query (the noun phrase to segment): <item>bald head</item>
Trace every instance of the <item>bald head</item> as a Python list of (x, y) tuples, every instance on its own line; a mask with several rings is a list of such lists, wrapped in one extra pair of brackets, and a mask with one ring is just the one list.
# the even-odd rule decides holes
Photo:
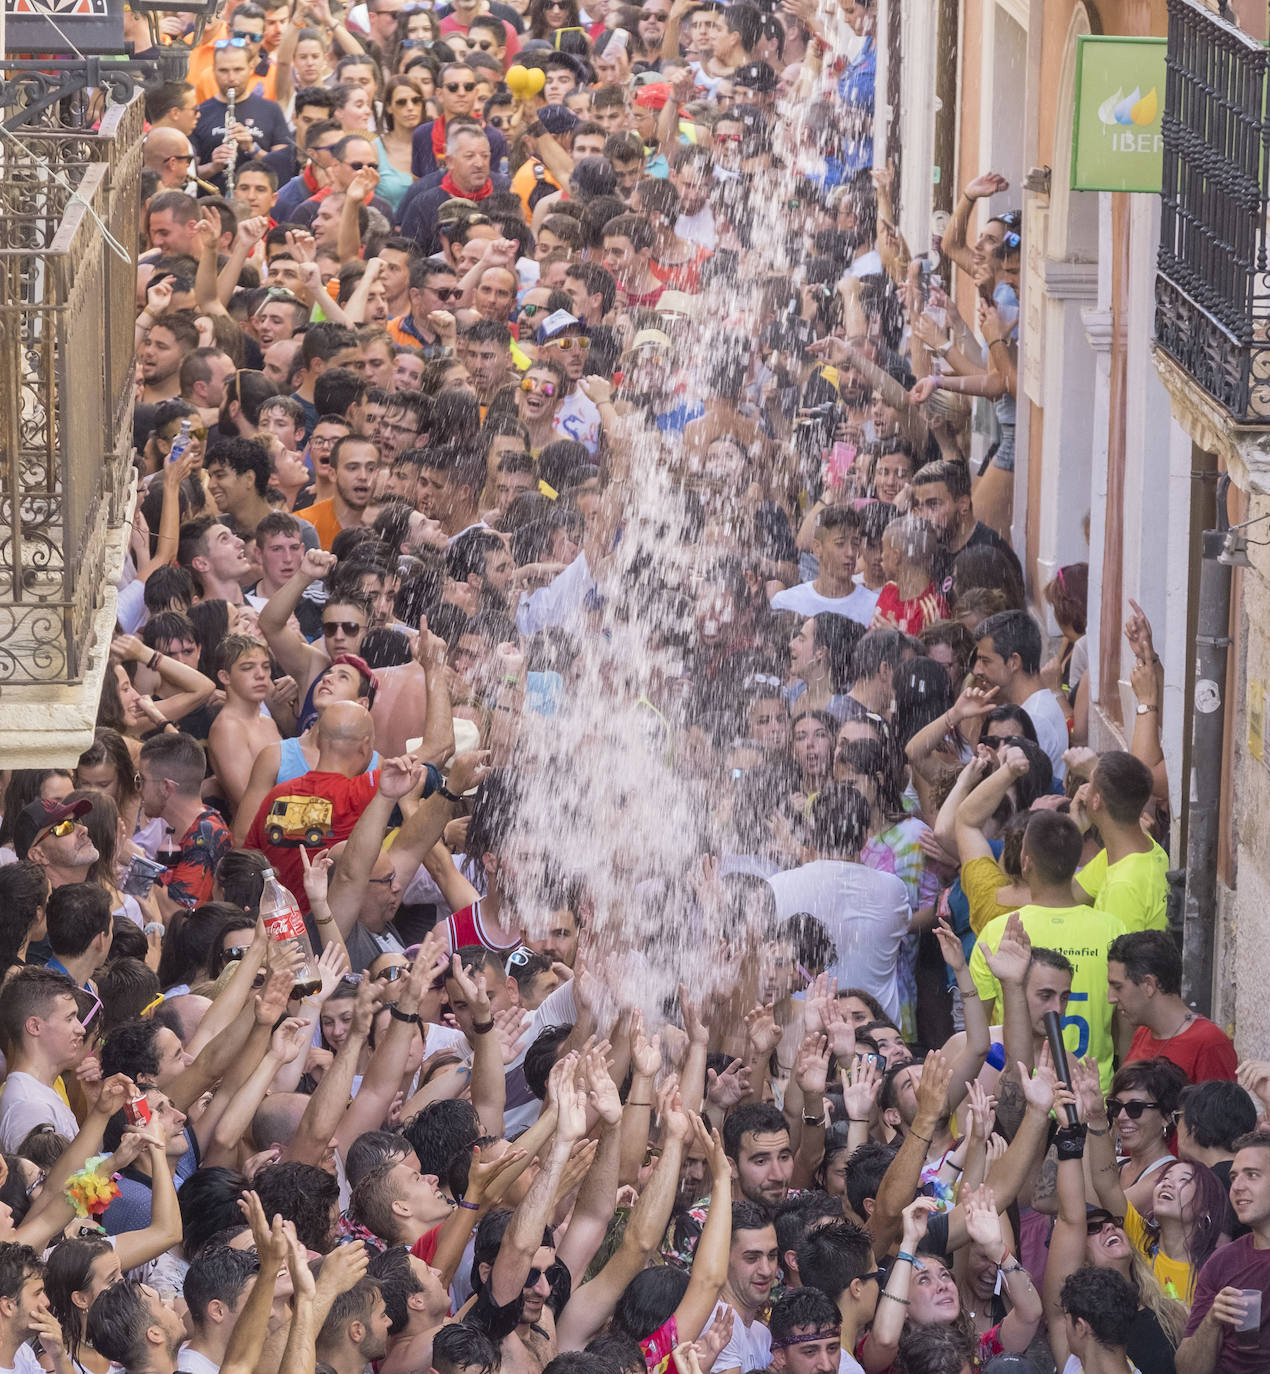
[(293, 1140), (309, 1100), (308, 1095), (297, 1093), (280, 1093), (267, 1096), (256, 1110), (252, 1120), (252, 1136), (258, 1148), (263, 1150), (278, 1146), (285, 1149)]
[(191, 1037), (212, 1003), (210, 998), (191, 993), (166, 998), (163, 1004), (163, 1008), (171, 1028), (175, 1030), (184, 1045)]
[(155, 127), (144, 138), (144, 167), (157, 173), (161, 184), (167, 188), (183, 187), (189, 179), (192, 168), (191, 159), (193, 150), (188, 138), (178, 129), (166, 127)]
[(317, 728), (317, 743), (319, 754), (318, 770), (341, 772), (353, 777), (365, 769), (373, 752), (373, 727), (370, 712), (366, 707), (355, 702), (331, 702), (320, 716)]

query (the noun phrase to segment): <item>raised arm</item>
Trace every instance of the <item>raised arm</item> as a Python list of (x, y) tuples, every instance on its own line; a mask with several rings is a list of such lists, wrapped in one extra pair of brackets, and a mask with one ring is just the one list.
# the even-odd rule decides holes
[(525, 1196), (512, 1215), (491, 1271), (489, 1282), (492, 1301), (499, 1307), (515, 1302), (522, 1292), (556, 1198), (557, 1190), (574, 1145), (585, 1135), (585, 1108), (583, 1098), (574, 1081), (576, 1058), (567, 1055), (556, 1063), (551, 1072), (551, 1094), (557, 1107), (557, 1126), (549, 1150), (538, 1173)]
[(940, 1051), (932, 1051), (925, 1060), (916, 1095), (916, 1110), (912, 1126), (906, 1133), (899, 1152), (891, 1162), (878, 1189), (874, 1210), (865, 1227), (872, 1236), (875, 1254), (886, 1254), (900, 1230), (904, 1211), (916, 1193), (921, 1172), (938, 1123), (945, 1116), (951, 1067)]
[(274, 1215), (271, 1225), (266, 1222), (258, 1196), (249, 1190), (240, 1201), (240, 1206), (251, 1228), (260, 1266), (249, 1295), (234, 1324), (221, 1366), (221, 1374), (256, 1374), (259, 1356), (267, 1335), (277, 1279), (287, 1256), (288, 1244), (282, 1217)]
[(606, 1064), (606, 1053), (598, 1046), (582, 1056), (581, 1064), (588, 1106), (598, 1113), (599, 1148), (576, 1199), (567, 1230), (558, 1248), (558, 1257), (567, 1265), (575, 1284), (580, 1284), (588, 1266), (602, 1242), (613, 1216), (617, 1192), (622, 1110), (618, 1091)]
[(718, 1130), (708, 1130), (699, 1116), (691, 1117), (696, 1143), (705, 1152), (711, 1168), (712, 1182), (709, 1212), (694, 1253), (689, 1285), (674, 1314), (680, 1341), (695, 1341), (706, 1327), (727, 1277), (728, 1257), (731, 1239), (732, 1190), (731, 1168)]
[(182, 1226), (177, 1195), (162, 1135), (154, 1130), (152, 1125), (138, 1133), (145, 1141), (150, 1166), (152, 1195), (150, 1224), (142, 1229), (121, 1233), (116, 1238), (115, 1247), (121, 1268), (126, 1271), (137, 1268), (180, 1244), (182, 1235)]
[(951, 1076), (948, 1092), (948, 1112), (953, 1113), (965, 1098), (969, 1082), (977, 1077), (983, 1068), (991, 1043), (987, 1012), (968, 969), (961, 941), (946, 921), (940, 920), (934, 931), (947, 965), (954, 975), (962, 998), (964, 1017), (964, 1036), (961, 1047), (951, 1061)]
[(449, 974), (457, 984), (472, 1013), (471, 1029), (466, 1033), (473, 1051), (472, 1072), (470, 1083), (471, 1100), (486, 1134), (496, 1137), (503, 1136), (506, 1099), (506, 1080), (504, 1063), (498, 1038), (494, 1033), (494, 1023), (485, 973), (463, 965), (458, 954), (451, 957)]
[(959, 199), (941, 240), (941, 251), (966, 273), (973, 273), (975, 266), (973, 253), (968, 243), (968, 230), (976, 201), (1009, 190), (1009, 183), (997, 173), (989, 172), (976, 177), (968, 183)]
[(325, 652), (307, 643), (291, 622), (295, 610), (304, 592), (312, 583), (324, 579), (338, 562), (334, 555), (322, 550), (306, 549), (296, 573), (269, 599), (259, 613), (259, 626), (279, 666), (303, 688), (325, 666), (327, 659)]

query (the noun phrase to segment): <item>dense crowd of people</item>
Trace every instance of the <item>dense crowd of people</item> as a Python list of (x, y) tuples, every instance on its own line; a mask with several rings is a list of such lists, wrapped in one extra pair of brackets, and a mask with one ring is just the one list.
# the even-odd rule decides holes
[(8, 773), (0, 823), (0, 1370), (149, 1374), (746, 1374), (1265, 1373), (1270, 1352), (1270, 1063), (1239, 1060), (1228, 1033), (1187, 1005), (1168, 910), (1169, 789), (1161, 743), (1162, 665), (1137, 606), (1124, 622), (1137, 704), (1123, 751), (1090, 749), (1086, 564), (1069, 564), (1033, 595), (1010, 542), (1021, 220), (999, 175), (972, 178), (933, 252), (913, 252), (896, 227), (893, 168), (873, 165), (876, 11), (872, 1), (573, 0), (229, 1), (204, 34), (182, 14), (126, 13), (133, 50), (189, 62), (147, 91), (136, 323), (138, 503), (94, 740), (67, 768)]

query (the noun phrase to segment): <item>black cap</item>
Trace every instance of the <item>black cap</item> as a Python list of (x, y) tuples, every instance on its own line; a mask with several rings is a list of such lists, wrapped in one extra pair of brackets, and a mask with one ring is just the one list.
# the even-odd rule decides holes
[(45, 832), (65, 819), (80, 817), (92, 810), (91, 800), (82, 798), (69, 804), (39, 798), (25, 807), (19, 814), (14, 833), (14, 848), (19, 859), (27, 860), (31, 848)]
[(542, 107), (538, 112), (537, 119), (549, 133), (556, 136), (572, 133), (580, 121), (576, 114), (563, 104), (553, 104)]
[(616, 190), (616, 175), (610, 161), (602, 155), (593, 155), (582, 159), (574, 165), (570, 180), (570, 186), (580, 199), (589, 199), (601, 196), (614, 194)]
[(734, 72), (732, 78), (734, 87), (741, 87), (761, 93), (769, 93), (775, 91), (779, 83), (778, 75), (766, 61), (757, 61), (743, 65)]

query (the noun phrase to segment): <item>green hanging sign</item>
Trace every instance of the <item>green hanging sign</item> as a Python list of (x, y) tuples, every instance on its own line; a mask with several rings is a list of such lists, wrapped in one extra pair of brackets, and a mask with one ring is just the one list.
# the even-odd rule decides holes
[(1077, 40), (1071, 189), (1079, 190), (1122, 191), (1159, 193), (1162, 185), (1163, 124), (1166, 38), (1081, 35)]

